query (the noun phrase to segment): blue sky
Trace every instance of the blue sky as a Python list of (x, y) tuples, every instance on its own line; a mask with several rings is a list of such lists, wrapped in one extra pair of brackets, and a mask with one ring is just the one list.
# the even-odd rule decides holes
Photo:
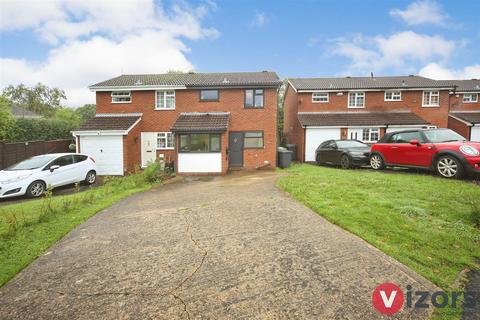
[(94, 101), (94, 95), (86, 89), (87, 85), (124, 73), (154, 73), (174, 69), (204, 72), (274, 70), (282, 77), (367, 76), (371, 71), (378, 75), (419, 74), (440, 79), (451, 78), (480, 78), (480, 36), (479, 1), (258, 1), (189, 1), (119, 0), (113, 1), (75, 0), (3, 0), (0, 12), (0, 85), (41, 82), (66, 89), (68, 105), (75, 106)]

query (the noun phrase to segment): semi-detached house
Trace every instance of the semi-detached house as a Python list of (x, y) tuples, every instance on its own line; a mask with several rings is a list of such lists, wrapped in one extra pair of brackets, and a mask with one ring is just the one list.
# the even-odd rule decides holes
[(331, 139), (357, 139), (367, 143), (374, 143), (387, 132), (405, 129), (436, 127), (451, 127), (457, 131), (460, 125), (453, 122), (458, 120), (469, 132), (463, 135), (468, 138), (476, 137), (476, 126), (478, 122), (479, 105), (469, 100), (478, 101), (479, 80), (463, 81), (440, 81), (412, 75), (413, 76), (381, 77), (310, 78), (291, 78), (286, 89), (284, 111), (284, 136), (288, 142), (297, 145), (297, 158), (301, 161), (315, 161), (315, 150), (321, 142)]
[(258, 72), (161, 74), (124, 75), (89, 86), (96, 94), (97, 115), (73, 133), (76, 138), (78, 151), (92, 155), (96, 160), (100, 175), (122, 175), (139, 167), (144, 167), (160, 158), (175, 165), (176, 172), (183, 174), (225, 174), (229, 169), (247, 169), (274, 168), (276, 164), (277, 129), (277, 92), (281, 83), (275, 72)]

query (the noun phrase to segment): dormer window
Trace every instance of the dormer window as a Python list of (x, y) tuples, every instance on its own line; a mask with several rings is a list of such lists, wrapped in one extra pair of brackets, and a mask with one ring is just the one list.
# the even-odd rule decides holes
[(111, 94), (112, 99), (112, 103), (131, 103), (131, 92), (129, 91), (113, 91)]

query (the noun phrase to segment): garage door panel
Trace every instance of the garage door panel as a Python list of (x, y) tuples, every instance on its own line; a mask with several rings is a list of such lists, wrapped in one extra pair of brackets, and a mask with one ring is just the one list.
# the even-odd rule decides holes
[(335, 140), (341, 139), (341, 132), (340, 128), (331, 128), (327, 129), (317, 128), (306, 128), (305, 147), (305, 161), (310, 162), (315, 161), (315, 151), (320, 144), (325, 141), (334, 139)]
[(123, 175), (123, 136), (82, 136), (80, 139), (80, 151), (93, 157), (96, 163), (99, 176), (100, 175)]
[(476, 126), (471, 128), (471, 141), (480, 142), (480, 126)]

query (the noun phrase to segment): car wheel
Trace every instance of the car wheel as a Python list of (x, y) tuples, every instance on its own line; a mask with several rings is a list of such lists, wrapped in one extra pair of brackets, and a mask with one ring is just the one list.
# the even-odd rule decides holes
[(35, 181), (31, 183), (27, 189), (27, 196), (33, 198), (37, 198), (41, 196), (45, 193), (46, 187), (45, 183), (41, 181)]
[(86, 183), (84, 184), (90, 185), (94, 184), (96, 181), (96, 175), (95, 171), (91, 170), (93, 171), (89, 171), (87, 174), (84, 182)]
[(382, 170), (385, 168), (385, 164), (382, 157), (378, 154), (373, 154), (370, 158), (370, 166), (375, 170)]
[(350, 157), (347, 155), (345, 154), (341, 156), (340, 160), (340, 164), (342, 169), (349, 169), (351, 168), (351, 164)]
[(316, 161), (317, 165), (321, 165), (322, 163), (321, 162), (321, 158), (319, 154), (317, 154), (316, 157)]
[(454, 157), (446, 155), (447, 156), (440, 156), (436, 162), (436, 170), (439, 175), (445, 178), (454, 179), (459, 179), (463, 177), (464, 173), (464, 169), (462, 163)]

